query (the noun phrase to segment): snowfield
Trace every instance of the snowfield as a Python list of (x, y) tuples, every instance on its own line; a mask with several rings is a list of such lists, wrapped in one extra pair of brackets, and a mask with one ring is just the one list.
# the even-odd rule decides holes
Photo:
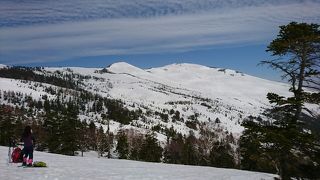
[(12, 180), (16, 179), (33, 180), (83, 180), (87, 179), (94, 180), (122, 180), (126, 179), (131, 180), (188, 180), (255, 180), (272, 180), (276, 175), (262, 173), (228, 169), (205, 167), (174, 165), (158, 163), (151, 163), (123, 160), (119, 160), (91, 157), (73, 157), (47, 153), (41, 152), (34, 152), (35, 161), (43, 161), (48, 164), (48, 168), (27, 168), (17, 167), (21, 164), (8, 164), (7, 161), (8, 147), (0, 146), (0, 180)]
[[(161, 128), (174, 128), (174, 130), (184, 135), (188, 135), (190, 131), (194, 132), (196, 136), (199, 135), (199, 130), (195, 130), (186, 126), (185, 121), (194, 121), (191, 117), (197, 115), (198, 126), (202, 123), (206, 123), (207, 126), (217, 132), (224, 132), (218, 135), (221, 137), (230, 132), (237, 140), (245, 129), (240, 125), (244, 119), (249, 116), (263, 116), (262, 113), (267, 109), (271, 107), (266, 97), (268, 92), (273, 92), (286, 97), (291, 96), (288, 84), (263, 79), (245, 74), (234, 70), (219, 68), (214, 68), (193, 64), (173, 64), (162, 67), (147, 69), (141, 69), (124, 62), (117, 62), (105, 68), (88, 68), (72, 67), (46, 68), (41, 72), (35, 71), (35, 73), (48, 75), (71, 74), (84, 76), (85, 78), (81, 79), (81, 88), (93, 93), (112, 99), (120, 100), (125, 103), (125, 107), (131, 110), (142, 110), (146, 119), (137, 119), (127, 126), (121, 127), (116, 119), (111, 119), (110, 129), (115, 134), (122, 128), (139, 130), (143, 133), (155, 126), (161, 125)], [(56, 95), (49, 94), (45, 89), (49, 87), (58, 88), (53, 85), (29, 81), (24, 81), (4, 78), (0, 78), (0, 91), (11, 91), (18, 92), (37, 100), (44, 96), (54, 99)], [(98, 126), (102, 125), (106, 131), (106, 126), (99, 123), (102, 115), (82, 112), (78, 115), (80, 120), (89, 122), (94, 120)], [(320, 110), (320, 105), (307, 105), (307, 107), (313, 116), (319, 114)], [(174, 122), (169, 112), (171, 110), (180, 112), (180, 121)], [(162, 112), (168, 115), (169, 119), (165, 122), (162, 118), (154, 113)], [(164, 143), (167, 141), (164, 133), (157, 135), (158, 140)], [(0, 102), (4, 104), (17, 105), (6, 102), (5, 98), (0, 95)], [(5, 68), (5, 65), (0, 65), (0, 68)], [(76, 76), (73, 80), (80, 80)], [(147, 112), (152, 112), (147, 116)], [(214, 122), (219, 119), (219, 123)]]
[[(200, 65), (192, 64), (173, 64), (162, 67), (149, 69), (141, 69), (124, 62), (119, 62), (108, 66), (102, 74), (96, 72), (102, 69), (70, 67), (60, 68), (45, 68), (46, 71), (53, 73), (58, 71), (68, 74), (70, 71), (74, 73), (88, 76), (95, 77), (84, 81), (84, 89), (112, 99), (120, 99), (129, 105), (136, 106), (133, 109), (141, 108), (144, 112), (149, 109), (153, 111), (160, 111), (173, 109), (179, 111), (183, 119), (188, 121), (188, 117), (197, 113), (199, 114), (198, 120), (201, 122), (207, 122), (219, 118), (221, 122), (220, 127), (238, 137), (243, 130), (241, 123), (244, 118), (249, 115), (257, 116), (270, 106), (266, 97), (267, 92), (275, 92), (285, 96), (289, 95), (288, 90), (289, 88), (287, 84), (262, 79), (241, 73), (233, 70), (217, 68), (212, 68)], [(158, 118), (152, 117), (148, 117), (148, 121), (152, 122), (151, 126), (139, 120), (136, 122), (142, 127), (146, 127), (150, 128), (155, 125), (160, 124), (168, 128), (173, 126), (175, 130), (183, 134), (188, 134), (191, 129), (187, 128), (184, 124), (172, 123), (173, 122), (164, 123)], [(203, 103), (213, 107), (209, 108), (202, 105)], [(118, 129), (116, 126), (112, 129)]]

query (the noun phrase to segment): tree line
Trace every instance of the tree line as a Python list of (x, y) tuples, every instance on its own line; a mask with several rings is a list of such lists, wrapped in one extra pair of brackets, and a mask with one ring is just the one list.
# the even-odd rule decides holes
[(236, 167), (236, 161), (234, 156), (234, 152), (229, 143), (234, 143), (234, 139), (227, 136), (226, 141), (218, 141), (218, 136), (207, 130), (202, 130), (202, 135), (197, 139), (191, 132), (189, 136), (184, 136), (171, 129), (171, 133), (168, 133), (168, 137), (166, 145), (162, 146), (156, 137), (156, 133), (151, 131), (147, 134), (143, 134), (133, 129), (121, 130), (115, 135), (109, 132), (104, 130), (102, 126), (98, 126), (92, 121), (88, 122), (79, 120), (78, 115), (78, 108), (71, 102), (66, 104), (62, 104), (58, 102), (49, 105), (45, 105), (45, 113), (36, 118), (26, 118), (25, 109), (17, 108), (6, 105), (0, 105), (0, 145), (9, 145), (9, 139), (15, 139), (18, 141), (25, 126), (31, 124), (36, 140), (36, 150), (74, 156), (87, 151), (97, 151), (100, 156), (111, 157), (111, 153), (117, 156), (121, 159), (126, 159), (153, 162), (161, 162), (178, 164), (195, 165), (222, 167)]

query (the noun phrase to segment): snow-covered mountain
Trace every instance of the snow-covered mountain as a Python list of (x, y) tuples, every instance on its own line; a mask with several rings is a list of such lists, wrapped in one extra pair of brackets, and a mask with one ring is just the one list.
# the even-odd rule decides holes
[(151, 163), (123, 160), (117, 160), (92, 157), (73, 157), (39, 152), (35, 151), (34, 157), (35, 161), (43, 161), (48, 164), (48, 168), (28, 168), (16, 167), (21, 164), (8, 164), (6, 161), (8, 151), (8, 147), (0, 146), (0, 167), (1, 171), (0, 175), (0, 179), (7, 180), (19, 179), (30, 180), (39, 179), (58, 180), (65, 180), (92, 179), (90, 180), (102, 179), (115, 180), (119, 179), (142, 180), (140, 179), (149, 180), (165, 179), (168, 180), (192, 180), (196, 179), (201, 180), (215, 179), (218, 180), (222, 179), (235, 180), (256, 180), (261, 179), (268, 180), (274, 179), (276, 175), (238, 170), (207, 167), (189, 166), (164, 164), (160, 163)]
[[(74, 73), (91, 76), (95, 78), (85, 80), (85, 87), (87, 90), (97, 92), (102, 95), (116, 99), (121, 99), (129, 105), (133, 105), (136, 107), (147, 107), (153, 111), (174, 110), (178, 110), (185, 121), (192, 115), (199, 114), (198, 121), (203, 122), (213, 121), (218, 118), (221, 122), (220, 125), (230, 132), (239, 133), (242, 131), (241, 122), (247, 115), (258, 115), (269, 105), (265, 95), (269, 92), (274, 92), (288, 96), (288, 87), (286, 84), (265, 80), (227, 69), (213, 68), (192, 64), (174, 64), (163, 67), (144, 70), (123, 62), (119, 62), (111, 65), (98, 73), (99, 69), (85, 68), (68, 68)], [(169, 123), (166, 125), (169, 127), (173, 125), (177, 130), (188, 132), (188, 129), (181, 123)], [(67, 68), (45, 68), (51, 72), (60, 71), (64, 73), (68, 73)], [(161, 123), (154, 117), (149, 117), (153, 124)]]
[[(273, 92), (286, 96), (290, 96), (289, 86), (283, 83), (266, 80), (228, 69), (214, 68), (193, 64), (174, 64), (162, 67), (149, 69), (142, 69), (120, 61), (105, 68), (83, 68), (75, 67), (45, 68), (41, 71), (34, 71), (39, 74), (52, 75), (58, 76), (62, 74), (67, 75), (73, 74), (73, 78), (81, 82), (81, 87), (88, 91), (99, 94), (104, 97), (121, 100), (129, 110), (135, 110), (140, 109), (145, 115), (145, 117), (132, 121), (130, 125), (122, 126), (115, 120), (111, 122), (111, 129), (115, 132), (120, 128), (129, 128), (133, 127), (141, 130), (150, 129), (157, 125), (168, 128), (172, 127), (177, 131), (187, 135), (191, 129), (197, 134), (197, 128), (191, 128), (186, 125), (186, 121), (196, 121), (198, 127), (202, 123), (206, 123), (213, 128), (218, 128), (239, 137), (243, 129), (241, 122), (248, 116), (259, 116), (266, 108), (270, 107), (265, 95), (269, 92)], [(55, 86), (50, 84), (43, 84), (39, 87), (37, 82), (16, 80), (14, 79), (0, 78), (0, 91), (12, 91), (26, 93), (39, 100), (42, 96), (46, 95), (50, 98), (55, 98), (55, 96), (45, 91), (46, 88)], [(86, 114), (78, 116), (83, 120), (99, 119), (100, 117)], [(168, 120), (164, 122), (158, 113), (168, 114)], [(162, 133), (158, 133), (158, 139), (164, 141), (166, 136)], [(172, 117), (178, 111), (179, 116), (178, 121)], [(319, 106), (315, 106), (312, 111), (320, 112)], [(6, 102), (1, 96), (1, 103)], [(174, 113), (170, 113), (173, 109)]]

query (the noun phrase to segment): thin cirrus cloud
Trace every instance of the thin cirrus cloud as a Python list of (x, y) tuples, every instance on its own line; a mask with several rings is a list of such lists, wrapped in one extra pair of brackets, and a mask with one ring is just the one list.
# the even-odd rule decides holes
[(92, 1), (81, 0), (76, 4), (58, 0), (53, 2), (49, 1), (0, 1), (0, 63), (11, 64), (21, 64), (38, 62), (59, 61), (66, 60), (71, 58), (112, 55), (181, 52), (206, 48), (234, 45), (242, 45), (256, 43), (263, 43), (273, 38), (276, 33), (278, 26), (292, 21), (320, 23), (320, 1), (269, 1), (247, 0), (243, 1), (237, 0), (224, 1), (220, 0), (205, 0), (201, 1), (191, 0), (165, 0), (161, 1), (151, 0), (136, 0), (128, 1), (122, 0), (114, 1), (110, 0), (102, 1), (98, 0)]

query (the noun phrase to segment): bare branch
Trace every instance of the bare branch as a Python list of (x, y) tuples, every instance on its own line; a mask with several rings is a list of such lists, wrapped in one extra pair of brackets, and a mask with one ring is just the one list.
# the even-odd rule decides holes
[(306, 108), (303, 108), (304, 110), (308, 112), (311, 116), (315, 117), (315, 114), (313, 112)]
[(320, 87), (317, 87), (304, 85), (302, 87), (311, 89), (318, 90), (320, 91)]
[(284, 72), (289, 76), (292, 78), (295, 78), (295, 76), (292, 71), (290, 71), (286, 68), (282, 67), (284, 66), (280, 64), (284, 64), (284, 62), (280, 62), (266, 61), (261, 61), (263, 62), (259, 63), (259, 65), (262, 64), (260, 65), (269, 64), (272, 68), (277, 69), (279, 69)]
[(314, 80), (310, 79), (306, 79), (305, 82), (314, 84), (320, 86), (320, 82), (315, 82)]
[(292, 69), (294, 70), (289, 70), (291, 69), (295, 66), (293, 65), (290, 66), (292, 67), (287, 67), (289, 66), (288, 63), (284, 62), (277, 62), (275, 60), (271, 61), (263, 61), (257, 65), (261, 65), (268, 64), (271, 68), (275, 69), (279, 69), (285, 73), (285, 74), (281, 76), (283, 80), (284, 79), (288, 76), (291, 78), (289, 78), (289, 82), (291, 82), (292, 87), (292, 91), (295, 92), (296, 90), (296, 81), (297, 79), (295, 75), (295, 71), (299, 69), (299, 67)]

